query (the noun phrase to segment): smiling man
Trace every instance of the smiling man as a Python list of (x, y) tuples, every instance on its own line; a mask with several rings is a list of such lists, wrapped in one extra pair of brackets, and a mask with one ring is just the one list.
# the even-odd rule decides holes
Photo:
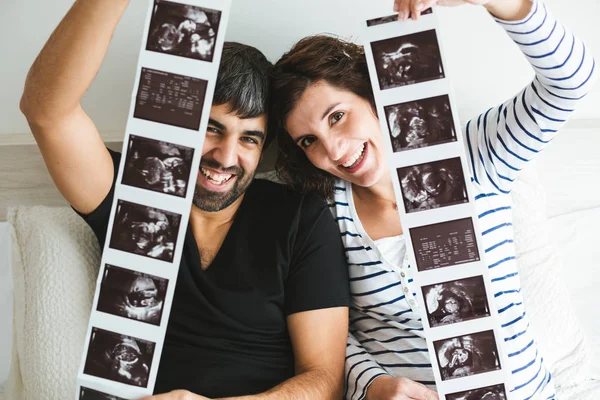
[[(160, 399), (246, 398), (251, 399), (338, 399), (342, 393), (349, 301), (347, 268), (338, 229), (324, 201), (316, 195), (299, 195), (275, 183), (253, 179), (263, 151), (271, 139), (267, 131), (268, 88), (271, 65), (257, 49), (236, 43), (227, 43), (224, 49), (206, 136), (188, 228), (185, 237), (182, 257), (162, 354), (158, 371), (155, 391)], [(54, 182), (65, 198), (92, 228), (102, 247), (105, 241), (121, 154), (107, 150), (94, 124), (80, 106), (80, 101), (100, 67), (114, 30), (129, 0), (77, 0), (51, 37), (32, 67), (27, 80), (21, 104)]]

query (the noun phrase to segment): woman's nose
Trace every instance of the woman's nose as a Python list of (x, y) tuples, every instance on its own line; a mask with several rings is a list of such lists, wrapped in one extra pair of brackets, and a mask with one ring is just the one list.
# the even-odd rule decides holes
[(347, 143), (344, 139), (339, 137), (335, 138), (336, 137), (329, 137), (325, 142), (325, 148), (329, 158), (333, 161), (339, 164), (343, 162), (342, 158), (346, 155), (347, 147)]

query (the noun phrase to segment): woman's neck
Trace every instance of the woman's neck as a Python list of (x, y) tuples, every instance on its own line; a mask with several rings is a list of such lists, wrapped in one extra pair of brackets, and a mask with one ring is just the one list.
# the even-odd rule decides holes
[(395, 203), (396, 199), (390, 172), (386, 171), (384, 175), (380, 178), (378, 182), (369, 187), (363, 187), (355, 185), (352, 185), (354, 194), (363, 202), (370, 203), (378, 203), (382, 201), (391, 203)]

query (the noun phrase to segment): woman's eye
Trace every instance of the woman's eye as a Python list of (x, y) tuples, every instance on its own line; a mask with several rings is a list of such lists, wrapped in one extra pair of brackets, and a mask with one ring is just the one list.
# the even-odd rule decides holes
[(310, 136), (304, 138), (299, 142), (301, 147), (305, 148), (311, 145), (315, 140), (315, 138)]
[(253, 144), (258, 144), (258, 141), (255, 139), (251, 137), (246, 137), (242, 138), (243, 141)]
[(332, 125), (336, 123), (343, 118), (344, 114), (343, 112), (335, 112), (331, 117), (330, 121)]

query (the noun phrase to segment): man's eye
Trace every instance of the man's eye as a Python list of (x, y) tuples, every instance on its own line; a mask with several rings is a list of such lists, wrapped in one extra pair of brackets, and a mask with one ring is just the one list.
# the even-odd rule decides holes
[(315, 140), (315, 138), (310, 136), (308, 136), (299, 141), (299, 143), (301, 147), (305, 148), (311, 145)]
[(207, 132), (218, 134), (220, 133), (218, 129), (209, 126), (207, 129)]
[(337, 112), (333, 114), (330, 119), (330, 122), (332, 125), (336, 123), (343, 118), (344, 114), (343, 112)]
[(251, 137), (243, 137), (242, 140), (252, 144), (256, 144), (257, 145), (259, 144), (257, 140)]

